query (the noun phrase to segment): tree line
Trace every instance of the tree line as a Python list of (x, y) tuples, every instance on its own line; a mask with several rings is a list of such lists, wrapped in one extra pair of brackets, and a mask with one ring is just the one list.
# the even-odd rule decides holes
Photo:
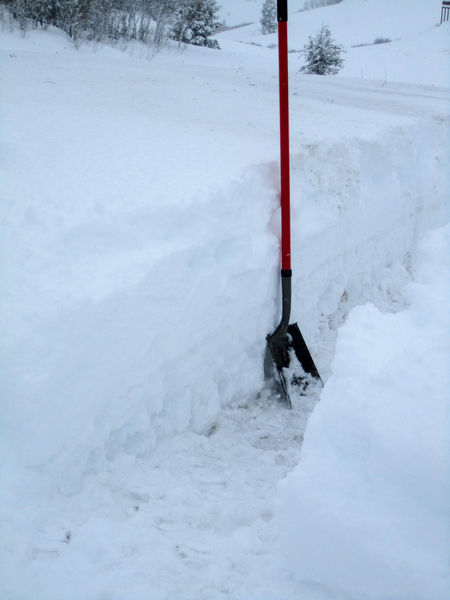
[(4, 5), (13, 21), (18, 23), (22, 31), (33, 28), (54, 26), (63, 30), (78, 46), (83, 40), (99, 42), (106, 41), (115, 42), (136, 40), (151, 44), (158, 49), (170, 39), (185, 43), (219, 49), (218, 41), (211, 38), (221, 26), (217, 15), (219, 6), (216, 0), (0, 0), (0, 5)]

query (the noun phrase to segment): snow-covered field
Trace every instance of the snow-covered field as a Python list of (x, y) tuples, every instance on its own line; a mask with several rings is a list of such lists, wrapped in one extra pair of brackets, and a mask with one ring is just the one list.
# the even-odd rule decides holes
[[(75, 49), (58, 30), (29, 32), (25, 38), (5, 27), (0, 31), (1, 321), (1, 599), (14, 600), (256, 599), (444, 600), (449, 590), (449, 307), (450, 25), (439, 26), (440, 1), (346, 0), (335, 6), (298, 13), (304, 2), (292, 2), (290, 21), (292, 214), (293, 218), (293, 320), (298, 322), (326, 384), (317, 406), (313, 397), (299, 402), (289, 412), (265, 386), (262, 369), (266, 335), (279, 320), (278, 102), (276, 37), (259, 34), (260, 1), (223, 2), (222, 16), (230, 26), (254, 20), (255, 24), (220, 33), (221, 50), (167, 48), (155, 57), (147, 47)], [(300, 76), (303, 44), (325, 22), (347, 50), (345, 68), (338, 77)], [(390, 37), (391, 43), (372, 45), (377, 37)]]

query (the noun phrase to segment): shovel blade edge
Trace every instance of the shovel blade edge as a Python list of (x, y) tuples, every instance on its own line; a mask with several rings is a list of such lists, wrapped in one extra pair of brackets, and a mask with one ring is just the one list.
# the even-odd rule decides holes
[(314, 382), (323, 385), (320, 375), (303, 337), (297, 324), (288, 325), (286, 334), (278, 330), (267, 336), (267, 347), (264, 366), (266, 380), (276, 378), (287, 401), (288, 405), (292, 408), (292, 404), (289, 391), (294, 392), (293, 387), (298, 391), (294, 394), (305, 395), (307, 388)]
[(288, 325), (288, 333), (290, 337), (290, 345), (293, 349), (298, 360), (304, 371), (315, 379), (323, 383), (319, 373), (299, 328), (297, 323)]

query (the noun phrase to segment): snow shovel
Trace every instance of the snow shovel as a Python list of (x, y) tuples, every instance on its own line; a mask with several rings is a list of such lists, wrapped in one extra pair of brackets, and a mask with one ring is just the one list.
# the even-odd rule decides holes
[(280, 155), (281, 189), (280, 199), (281, 209), (281, 276), (282, 298), (282, 315), (280, 323), (272, 334), (267, 335), (267, 347), (265, 363), (265, 375), (270, 377), (275, 367), (283, 393), (289, 406), (292, 407), (291, 394), (296, 393), (303, 395), (310, 384), (315, 383), (323, 384), (317, 369), (303, 337), (297, 324), (289, 324), (291, 309), (291, 283), (292, 279), (291, 260), (290, 225), (290, 177), (289, 154), (289, 120), (288, 75), (287, 12), (287, 0), (277, 0), (279, 65), (280, 125)]

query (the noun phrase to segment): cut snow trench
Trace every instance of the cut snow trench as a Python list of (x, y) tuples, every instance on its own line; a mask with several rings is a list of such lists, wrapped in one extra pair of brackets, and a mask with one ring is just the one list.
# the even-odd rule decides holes
[[(272, 165), (249, 171), (228, 190), (216, 192), (169, 215), (153, 211), (125, 214), (112, 240), (98, 246), (96, 261), (91, 261), (85, 240), (101, 231), (101, 220), (80, 224), (73, 233), (69, 227), (50, 243), (50, 254), (57, 256), (53, 302), (61, 307), (48, 316), (33, 305), (34, 331), (52, 331), (52, 345), (34, 333), (25, 350), (21, 341), (11, 348), (13, 371), (6, 384), (16, 406), (8, 416), (13, 427), (22, 429), (23, 443), (20, 450), (33, 465), (58, 454), (57, 464), (66, 472), (75, 469), (72, 479), (75, 489), (89, 453), (104, 446), (108, 460), (123, 451), (140, 457), (151, 451), (159, 439), (189, 427), (198, 432), (208, 432), (215, 424), (220, 406), (247, 402), (263, 389), (262, 361), (265, 335), (277, 320), (279, 303), (277, 292), (278, 263), (276, 241), (279, 219), (275, 186), (276, 168)], [(370, 300), (386, 310), (402, 304), (401, 290), (408, 277), (408, 252), (427, 229), (444, 223), (445, 188), (439, 156), (444, 155), (445, 127), (436, 121), (419, 126), (392, 130), (379, 142), (349, 140), (338, 145), (307, 146), (293, 155), (293, 321), (298, 321), (322, 374), (327, 376), (333, 352), (335, 331), (352, 307)], [(33, 399), (43, 397), (59, 423), (41, 421)], [(71, 461), (71, 446), (76, 442), (83, 460)], [(425, 132), (429, 141), (426, 150), (419, 143)], [(420, 176), (424, 168), (429, 175), (426, 181)], [(8, 309), (13, 312), (15, 297), (11, 299)], [(67, 293), (71, 301), (69, 306), (63, 306)], [(85, 295), (73, 302), (80, 289)], [(60, 244), (67, 256), (57, 254)], [(34, 378), (30, 388), (29, 365)], [(22, 410), (31, 416), (23, 422)], [(67, 260), (68, 271), (60, 269)], [(44, 285), (52, 280), (40, 277)]]

